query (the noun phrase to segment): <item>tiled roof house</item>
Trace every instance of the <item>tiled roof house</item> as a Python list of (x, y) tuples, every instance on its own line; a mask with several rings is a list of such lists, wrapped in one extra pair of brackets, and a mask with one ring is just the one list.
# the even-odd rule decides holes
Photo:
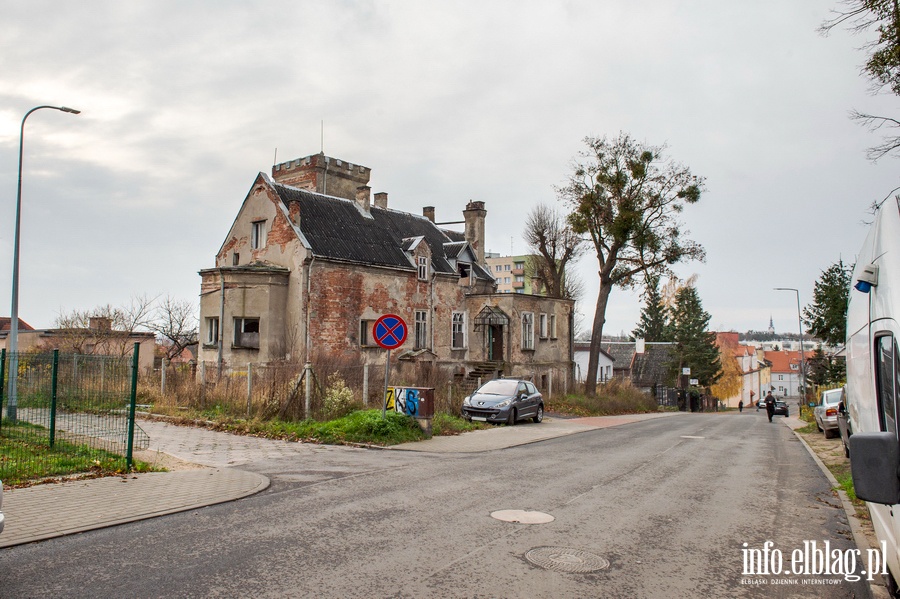
[(434, 222), (435, 208), (425, 207), (421, 216), (388, 208), (387, 193), (370, 194), (368, 168), (319, 154), (273, 166), (272, 175), (258, 174), (216, 256), (215, 267), (201, 271), (201, 334), (200, 361), (239, 364), (292, 360), (307, 361), (319, 356), (338, 356), (369, 364), (384, 363), (385, 354), (372, 336), (372, 325), (383, 314), (396, 314), (406, 321), (409, 337), (393, 354), (401, 359), (430, 362), (459, 374), (485, 368), (511, 376), (551, 377), (562, 387), (572, 372), (571, 327), (572, 301), (517, 294), (497, 294), (493, 275), (486, 269), (484, 255), (485, 203), (470, 200), (463, 212), (464, 232), (449, 231)]

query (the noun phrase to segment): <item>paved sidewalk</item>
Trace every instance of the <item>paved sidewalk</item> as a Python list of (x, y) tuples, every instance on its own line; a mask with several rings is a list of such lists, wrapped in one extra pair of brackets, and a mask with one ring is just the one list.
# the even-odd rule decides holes
[[(7, 547), (193, 509), (234, 500), (260, 492), (269, 486), (270, 480), (263, 475), (234, 468), (257, 460), (293, 459), (323, 452), (360, 450), (351, 448), (299, 443), (234, 435), (201, 428), (179, 426), (156, 420), (141, 420), (141, 427), (150, 435), (150, 448), (140, 459), (153, 462), (155, 456), (163, 466), (170, 460), (187, 462), (190, 469), (63, 482), (3, 491), (3, 511), (7, 518), (4, 531), (0, 536), (0, 548)], [(547, 418), (539, 425), (523, 423), (514, 427), (500, 426), (449, 437), (438, 437), (425, 441), (394, 446), (391, 450), (448, 453), (482, 452), (516, 446), (581, 432), (654, 418), (677, 416), (677, 412), (571, 419)]]

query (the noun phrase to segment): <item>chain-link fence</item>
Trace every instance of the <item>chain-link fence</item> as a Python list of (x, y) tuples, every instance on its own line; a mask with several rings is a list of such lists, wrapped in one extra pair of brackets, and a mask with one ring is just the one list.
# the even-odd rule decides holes
[(133, 450), (147, 448), (150, 438), (134, 423), (133, 406), (136, 358), (130, 357), (93, 356), (53, 353), (24, 353), (8, 354), (4, 349), (0, 354), (0, 469), (0, 478), (9, 485), (31, 479), (99, 468), (118, 469), (130, 467)]

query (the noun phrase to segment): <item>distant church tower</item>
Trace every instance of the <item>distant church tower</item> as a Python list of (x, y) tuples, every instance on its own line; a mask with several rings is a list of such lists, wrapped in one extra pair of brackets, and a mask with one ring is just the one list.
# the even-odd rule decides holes
[(768, 333), (770, 334), (774, 334), (775, 332), (773, 320), (771, 316), (770, 317), (770, 323), (768, 329)]

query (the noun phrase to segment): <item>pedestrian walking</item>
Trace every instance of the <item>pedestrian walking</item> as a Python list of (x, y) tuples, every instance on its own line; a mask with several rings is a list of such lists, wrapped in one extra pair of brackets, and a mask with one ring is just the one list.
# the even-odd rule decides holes
[(775, 403), (775, 399), (770, 389), (765, 398), (765, 404), (766, 412), (768, 417), (768, 421), (771, 422), (774, 414)]
[(742, 413), (744, 404), (742, 398), (739, 402), (738, 406), (739, 410), (739, 413)]

